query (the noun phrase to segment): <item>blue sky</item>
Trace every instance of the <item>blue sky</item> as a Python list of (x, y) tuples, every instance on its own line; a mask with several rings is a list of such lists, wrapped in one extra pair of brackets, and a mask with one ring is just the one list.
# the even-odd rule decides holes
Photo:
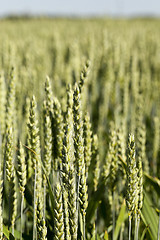
[(156, 15), (160, 16), (160, 0), (2, 0), (0, 7), (0, 16), (8, 14), (20, 14), (24, 13), (41, 14), (55, 14), (68, 15), (72, 14), (77, 15), (120, 15), (124, 16), (137, 15)]

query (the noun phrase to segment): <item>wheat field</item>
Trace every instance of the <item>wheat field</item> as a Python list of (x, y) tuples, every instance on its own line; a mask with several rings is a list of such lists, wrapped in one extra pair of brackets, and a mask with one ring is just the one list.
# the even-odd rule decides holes
[(115, 20), (103, 18), (99, 19), (31, 18), (9, 18), (0, 20), (0, 239), (67, 240), (132, 240), (159, 240), (160, 230), (160, 40), (160, 19), (145, 19)]

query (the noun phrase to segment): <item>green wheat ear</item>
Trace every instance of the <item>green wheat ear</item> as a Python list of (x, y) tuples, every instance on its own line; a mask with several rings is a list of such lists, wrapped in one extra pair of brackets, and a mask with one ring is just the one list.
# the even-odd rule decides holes
[(8, 128), (6, 139), (5, 157), (6, 165), (6, 176), (9, 183), (9, 190), (10, 194), (9, 199), (9, 224), (11, 224), (12, 229), (12, 233), (14, 233), (14, 228), (17, 212), (17, 201), (16, 184), (16, 178), (14, 166), (13, 151), (13, 135), (12, 128)]
[(137, 172), (138, 180), (138, 216), (139, 218), (141, 214), (141, 210), (143, 206), (143, 176), (142, 163), (142, 159), (138, 157), (137, 163), (138, 173)]
[[(49, 115), (47, 115), (46, 102), (47, 101), (44, 101), (43, 112), (43, 122), (44, 140), (44, 148), (43, 161), (44, 167), (46, 171), (47, 177), (49, 177), (51, 172), (52, 153), (52, 133), (51, 124), (51, 120)], [(47, 182), (45, 174), (43, 172), (43, 178), (44, 196), (44, 215), (45, 217), (46, 200), (46, 192)]]
[(67, 109), (65, 114), (64, 129), (64, 135), (62, 153), (62, 161), (63, 177), (63, 183), (65, 186), (68, 182), (68, 176), (69, 168), (74, 162), (74, 149), (73, 134), (74, 136), (73, 127), (73, 114), (72, 109), (73, 93), (70, 85), (67, 90)]
[[(73, 122), (73, 112), (72, 108), (73, 104), (73, 93), (70, 85), (69, 84), (67, 91), (67, 109), (65, 114), (64, 125), (64, 136), (63, 141), (62, 156), (62, 160), (63, 170), (65, 174), (68, 174), (69, 166), (73, 164), (74, 162), (74, 143), (73, 139), (74, 135)], [(65, 169), (66, 167), (66, 171)]]
[(84, 162), (82, 162), (82, 169), (80, 177), (79, 186), (79, 196), (80, 210), (83, 216), (84, 218), (86, 214), (86, 210), (88, 206), (88, 189), (86, 181), (86, 177), (85, 166)]
[(18, 165), (18, 169), (17, 171), (19, 183), (20, 191), (21, 195), (24, 195), (25, 187), (27, 181), (26, 176), (26, 166), (25, 159), (24, 150), (20, 141), (19, 140), (18, 146), (17, 161)]
[(76, 168), (77, 172), (77, 176), (80, 177), (82, 169), (82, 165), (84, 161), (84, 147), (83, 130), (82, 112), (81, 105), (81, 97), (79, 88), (76, 84), (73, 96), (73, 110), (74, 128), (74, 136), (75, 160)]
[(37, 206), (36, 215), (37, 219), (36, 223), (37, 229), (37, 239), (40, 240), (47, 240), (47, 229), (45, 224), (45, 220), (43, 216), (43, 205), (41, 200), (38, 196), (37, 202)]
[[(88, 204), (88, 190), (86, 182), (86, 174), (84, 158), (84, 147), (83, 128), (82, 114), (81, 101), (81, 96), (80, 91), (78, 86), (76, 84), (73, 96), (73, 106), (74, 126), (74, 137), (75, 157), (75, 165), (77, 172), (77, 195), (79, 202), (80, 211), (82, 215), (83, 221), (83, 235), (85, 238), (85, 219), (86, 211)], [(77, 208), (78, 210), (78, 205)]]
[(45, 88), (46, 98), (45, 96), (46, 104), (46, 112), (47, 110), (46, 114), (48, 115), (53, 111), (52, 107), (53, 109), (53, 94), (51, 86), (51, 83), (49, 78), (47, 75), (45, 83)]
[(36, 111), (37, 104), (36, 103), (35, 96), (33, 96), (31, 100), (30, 106), (30, 110), (29, 119), (27, 126), (28, 126), (29, 142), (30, 151), (29, 152), (31, 157), (33, 169), (34, 169), (34, 205), (33, 224), (33, 240), (35, 239), (36, 229), (36, 217), (37, 201), (37, 197), (40, 197), (42, 192), (42, 172), (40, 160), (40, 143), (39, 132), (37, 116)]
[(93, 171), (93, 179), (94, 191), (98, 190), (97, 189), (99, 177), (100, 171), (100, 162), (99, 155), (98, 142), (98, 138), (96, 134), (94, 136), (93, 134), (92, 147), (92, 160), (94, 168)]
[(139, 94), (137, 99), (136, 118), (136, 138), (137, 154), (137, 158), (141, 158), (141, 159), (143, 166), (142, 166), (145, 172), (148, 173), (149, 173), (149, 163), (146, 154), (146, 127), (143, 121), (143, 100), (142, 98), (143, 96)]
[(78, 221), (77, 203), (76, 186), (76, 177), (75, 170), (72, 164), (71, 164), (69, 169), (68, 178), (68, 200), (69, 218), (70, 230), (71, 236), (71, 240), (77, 240)]
[(84, 119), (84, 129), (83, 133), (84, 141), (84, 157), (86, 172), (86, 176), (88, 176), (88, 169), (90, 165), (91, 159), (91, 146), (92, 140), (91, 136), (92, 132), (91, 131), (91, 127), (90, 118), (88, 113), (86, 113)]
[(135, 216), (137, 212), (138, 202), (138, 182), (137, 171), (135, 155), (135, 146), (134, 135), (129, 134), (128, 144), (128, 148), (127, 165), (127, 190), (126, 201), (129, 213), (129, 216)]
[(27, 176), (26, 167), (25, 159), (24, 150), (20, 141), (18, 143), (18, 148), (17, 159), (18, 167), (17, 172), (19, 185), (21, 196), (21, 221), (20, 219), (21, 223), (21, 240), (22, 238), (22, 232), (23, 216), (23, 210), (24, 194), (25, 188), (27, 180)]
[(90, 69), (91, 62), (88, 60), (87, 61), (82, 71), (81, 70), (79, 85), (80, 92), (81, 92), (85, 82), (87, 79)]
[(29, 145), (31, 150), (29, 151), (31, 155), (33, 169), (35, 170), (38, 165), (40, 157), (40, 144), (39, 129), (38, 124), (37, 113), (36, 111), (37, 105), (36, 101), (35, 96), (33, 96), (30, 103), (30, 109), (29, 120), (27, 126), (28, 124), (29, 141)]
[(9, 128), (7, 132), (6, 139), (5, 154), (6, 170), (6, 175), (8, 182), (10, 182), (14, 171), (13, 156), (13, 139), (12, 128)]
[(52, 136), (51, 121), (50, 117), (47, 113), (47, 110), (46, 101), (44, 101), (43, 110), (43, 115), (44, 119), (43, 123), (44, 133), (44, 151), (43, 160), (44, 166), (46, 170), (47, 176), (49, 176), (51, 171), (51, 167), (52, 151)]
[(25, 100), (25, 125), (26, 123), (25, 130), (26, 134), (25, 135), (25, 145), (28, 147), (25, 147), (26, 162), (27, 172), (27, 179), (30, 179), (33, 173), (32, 162), (31, 156), (31, 152), (29, 151), (30, 147), (30, 135), (28, 126), (30, 113), (30, 100), (31, 99), (27, 98)]
[(63, 140), (64, 135), (63, 128), (63, 118), (62, 114), (61, 105), (57, 98), (54, 98), (53, 105), (52, 122), (52, 131), (53, 143), (53, 147), (54, 165), (54, 169), (56, 170), (61, 167), (62, 162), (61, 161), (62, 156)]
[(106, 157), (105, 164), (103, 168), (103, 176), (105, 180), (109, 175), (109, 179), (108, 181), (110, 189), (111, 190), (113, 191), (116, 185), (117, 176), (118, 166), (118, 151), (117, 138), (117, 134), (115, 129), (115, 125), (112, 121), (111, 125), (110, 134), (109, 140), (110, 138), (109, 144), (109, 148)]
[(63, 141), (62, 158), (62, 188), (63, 192), (62, 197), (63, 202), (64, 224), (65, 239), (74, 239), (77, 234), (77, 225), (78, 221), (76, 216), (77, 212), (76, 205), (77, 201), (76, 194), (76, 188), (75, 179), (72, 173), (70, 176), (70, 167), (75, 173), (75, 170), (73, 166), (74, 160), (74, 152), (73, 133), (74, 135), (73, 128), (73, 115), (72, 111), (73, 99), (73, 93), (70, 85), (69, 84), (67, 91), (67, 107), (65, 115), (64, 124), (64, 137)]
[(64, 237), (64, 226), (63, 207), (62, 196), (62, 192), (61, 185), (58, 183), (57, 183), (54, 189), (55, 202), (54, 217), (54, 239), (57, 240), (62, 240), (66, 239)]
[(68, 201), (68, 191), (63, 187), (65, 186), (61, 186), (62, 190), (62, 197), (63, 209), (63, 213), (64, 229), (64, 238), (70, 240), (71, 238), (70, 231), (69, 220), (69, 216)]
[(46, 169), (47, 176), (49, 176), (51, 171), (51, 166), (52, 150), (52, 139), (51, 122), (50, 117), (45, 114), (44, 117), (44, 158), (43, 160), (45, 169)]
[(62, 179), (61, 183), (62, 195), (63, 215), (64, 225), (64, 238), (66, 239), (70, 239), (69, 223), (69, 206), (68, 201), (69, 197), (68, 186), (68, 177), (70, 162), (68, 161), (72, 160), (70, 158), (70, 153), (66, 151), (70, 150), (68, 149), (68, 145), (66, 140), (67, 136), (65, 136), (64, 139), (64, 143), (62, 153)]

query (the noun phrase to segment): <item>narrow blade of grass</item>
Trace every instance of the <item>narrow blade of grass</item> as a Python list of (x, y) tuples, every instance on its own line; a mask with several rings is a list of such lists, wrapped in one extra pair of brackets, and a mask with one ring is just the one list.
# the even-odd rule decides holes
[(145, 177), (146, 182), (153, 186), (155, 191), (156, 191), (159, 197), (160, 197), (160, 180), (158, 178), (154, 177), (151, 176), (145, 173), (144, 175)]
[(123, 222), (127, 219), (128, 215), (126, 212), (126, 206), (125, 201), (124, 201), (121, 207), (121, 208), (118, 218), (116, 222), (116, 226), (115, 228), (114, 235), (113, 239), (116, 240), (117, 240), (120, 232), (121, 227)]
[(153, 204), (147, 193), (146, 192), (144, 196), (144, 200), (141, 216), (143, 221), (146, 227), (148, 226), (148, 228), (147, 229), (151, 238), (151, 239), (156, 240), (157, 240), (158, 228), (158, 216), (155, 210), (152, 206), (153, 206)]

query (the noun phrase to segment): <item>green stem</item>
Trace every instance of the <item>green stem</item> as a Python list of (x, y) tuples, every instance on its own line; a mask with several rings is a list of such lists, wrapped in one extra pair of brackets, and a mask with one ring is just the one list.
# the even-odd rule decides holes
[(85, 240), (85, 215), (83, 213), (83, 240)]
[[(79, 210), (79, 188), (80, 176), (78, 176), (77, 183), (77, 202), (76, 203), (77, 215), (78, 216)], [(78, 218), (77, 216), (77, 229), (78, 231)]]
[(131, 216), (129, 216), (129, 240), (131, 240)]
[(46, 178), (44, 181), (44, 201), (43, 214), (44, 219), (45, 219), (45, 215), (46, 201)]
[(137, 240), (137, 215), (136, 213), (135, 220), (135, 227), (134, 236), (134, 240)]
[(23, 206), (24, 198), (24, 194), (22, 195), (21, 206), (21, 216), (20, 227), (20, 231), (21, 235), (20, 236), (20, 240), (22, 240), (22, 232), (23, 218)]
[(14, 225), (12, 225), (12, 235), (14, 235)]
[(36, 204), (36, 174), (37, 176), (36, 171), (37, 173), (36, 169), (36, 165), (35, 168), (35, 172), (34, 187), (34, 206), (33, 221), (33, 240), (35, 240), (36, 232), (36, 208), (35, 210)]
[(9, 197), (9, 216), (8, 229), (9, 230), (11, 223), (11, 192), (10, 190)]
[(98, 210), (96, 208), (95, 219), (95, 240), (97, 240), (97, 220)]
[(114, 240), (114, 236), (115, 222), (115, 192), (113, 189), (112, 195), (113, 199), (112, 212), (112, 222), (113, 226), (112, 233), (112, 240)]
[(137, 234), (136, 239), (138, 240), (139, 227), (140, 221), (140, 215), (138, 215), (137, 226)]
[(159, 220), (158, 229), (158, 233), (157, 240), (159, 240), (160, 232), (160, 212), (159, 214)]

